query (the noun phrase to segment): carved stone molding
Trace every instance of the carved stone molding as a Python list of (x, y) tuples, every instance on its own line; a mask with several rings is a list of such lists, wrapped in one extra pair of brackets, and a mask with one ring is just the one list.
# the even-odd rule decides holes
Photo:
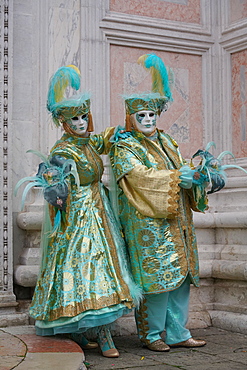
[(13, 247), (12, 242), (12, 167), (12, 141), (11, 118), (11, 102), (12, 86), (11, 82), (12, 64), (12, 28), (13, 0), (5, 0), (0, 3), (0, 154), (0, 230), (0, 311), (9, 313), (13, 312), (13, 307), (17, 305), (15, 297), (13, 293), (13, 264), (12, 251)]
[(212, 31), (211, 24), (211, 8), (212, 4), (207, 0), (200, 0), (201, 16), (200, 23), (188, 23), (180, 21), (174, 21), (166, 19), (152, 17), (136, 14), (120, 13), (112, 11), (107, 11), (106, 15), (102, 20), (102, 27), (106, 27), (109, 31), (118, 29), (120, 30), (124, 30), (131, 33), (136, 31), (138, 27), (143, 27), (144, 34), (147, 34), (150, 28), (152, 28), (154, 33), (158, 32), (157, 33), (158, 35), (167, 34), (171, 31), (180, 34), (182, 38), (198, 38), (202, 39), (206, 36), (211, 36)]
[(9, 246), (11, 246), (11, 216), (10, 218), (11, 208), (9, 202), (11, 198), (10, 193), (11, 188), (10, 183), (11, 184), (9, 155), (11, 151), (10, 145), (9, 120), (9, 95), (10, 91), (9, 78), (9, 60), (11, 56), (9, 54), (9, 15), (10, 17), (9, 1), (5, 1), (0, 4), (0, 29), (1, 33), (0, 38), (0, 51), (1, 55), (0, 64), (1, 83), (0, 98), (1, 139), (1, 173), (2, 175), (0, 179), (1, 183), (0, 189), (1, 193), (1, 240), (0, 244), (1, 252), (1, 275), (0, 286), (3, 291), (7, 291), (9, 288), (9, 278), (10, 280), (9, 270), (10, 266), (9, 261), (10, 257), (9, 250)]

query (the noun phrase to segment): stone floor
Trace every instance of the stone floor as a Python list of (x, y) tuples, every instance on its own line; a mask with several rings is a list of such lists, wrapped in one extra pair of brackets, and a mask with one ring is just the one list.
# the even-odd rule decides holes
[(50, 369), (54, 370), (59, 369), (73, 370), (86, 369), (84, 362), (85, 358), (84, 353), (80, 347), (74, 342), (66, 338), (48, 337), (42, 337), (36, 336), (35, 331), (33, 326), (19, 326), (15, 327), (0, 328), (0, 370), (5, 370), (16, 369), (21, 370)]
[(194, 337), (206, 339), (207, 345), (203, 347), (191, 349), (181, 348), (172, 349), (167, 353), (161, 353), (153, 352), (143, 348), (139, 340), (136, 335), (114, 337), (114, 341), (120, 353), (120, 357), (115, 359), (104, 358), (95, 350), (85, 351), (85, 358), (83, 352), (79, 346), (73, 342), (65, 338), (43, 337), (36, 337), (33, 326), (21, 326), (17, 327), (0, 328), (0, 370), (8, 370), (12, 369), (23, 370), (42, 370), (46, 369), (57, 370), (80, 370), (84, 369), (95, 370), (108, 370), (112, 369), (119, 370), (138, 370), (142, 369), (167, 370), (247, 370), (247, 335), (227, 331), (213, 327), (191, 330)]

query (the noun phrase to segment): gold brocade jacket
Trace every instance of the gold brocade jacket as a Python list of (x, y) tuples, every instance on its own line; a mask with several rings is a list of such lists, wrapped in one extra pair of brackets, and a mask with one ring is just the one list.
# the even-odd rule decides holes
[(205, 210), (207, 203), (206, 193), (200, 199), (200, 208), (198, 204), (196, 186), (188, 190), (183, 189), (179, 186), (181, 174), (179, 170), (185, 163), (179, 151), (177, 143), (168, 135), (158, 130), (156, 140), (150, 140), (140, 132), (132, 131), (128, 138), (118, 140), (113, 145), (109, 153), (114, 174), (118, 184), (118, 198), (119, 216), (129, 253), (132, 272), (136, 283), (140, 285), (146, 294), (166, 292), (175, 289), (181, 285), (188, 274), (196, 287), (199, 283), (198, 253), (192, 215), (192, 209), (196, 211)]

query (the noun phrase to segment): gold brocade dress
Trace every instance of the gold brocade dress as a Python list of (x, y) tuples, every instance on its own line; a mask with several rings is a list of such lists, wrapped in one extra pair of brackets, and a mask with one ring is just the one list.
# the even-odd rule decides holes
[[(47, 238), (46, 248), (41, 271), (35, 290), (29, 314), (36, 320), (36, 331), (38, 335), (51, 335), (59, 333), (70, 333), (80, 331), (113, 322), (119, 317), (129, 312), (134, 306), (130, 291), (134, 286), (129, 275), (123, 241), (117, 228), (101, 178), (103, 171), (103, 164), (99, 154), (104, 151), (104, 141), (100, 135), (96, 135), (91, 138), (81, 138), (65, 133), (55, 145), (51, 151), (50, 157), (57, 155), (75, 161), (80, 181), (80, 186), (78, 190), (72, 177), (69, 185), (70, 193), (67, 201), (66, 216), (62, 230)], [(50, 218), (54, 214), (50, 205)]]

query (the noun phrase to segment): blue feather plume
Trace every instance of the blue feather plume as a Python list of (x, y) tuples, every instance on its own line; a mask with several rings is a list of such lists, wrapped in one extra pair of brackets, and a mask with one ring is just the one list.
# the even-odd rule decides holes
[(144, 67), (150, 70), (152, 77), (152, 90), (154, 93), (158, 93), (162, 96), (165, 96), (170, 102), (172, 99), (172, 95), (170, 87), (172, 82), (171, 80), (172, 80), (171, 76), (169, 76), (167, 69), (161, 58), (154, 54), (145, 54), (138, 59), (138, 63), (142, 64)]
[(67, 86), (71, 86), (74, 90), (79, 90), (80, 86), (80, 73), (78, 68), (74, 66), (66, 66), (58, 69), (54, 75), (52, 77), (50, 81), (48, 92), (47, 103), (47, 109), (52, 112), (52, 107), (57, 103), (63, 100), (64, 98), (64, 93)]

